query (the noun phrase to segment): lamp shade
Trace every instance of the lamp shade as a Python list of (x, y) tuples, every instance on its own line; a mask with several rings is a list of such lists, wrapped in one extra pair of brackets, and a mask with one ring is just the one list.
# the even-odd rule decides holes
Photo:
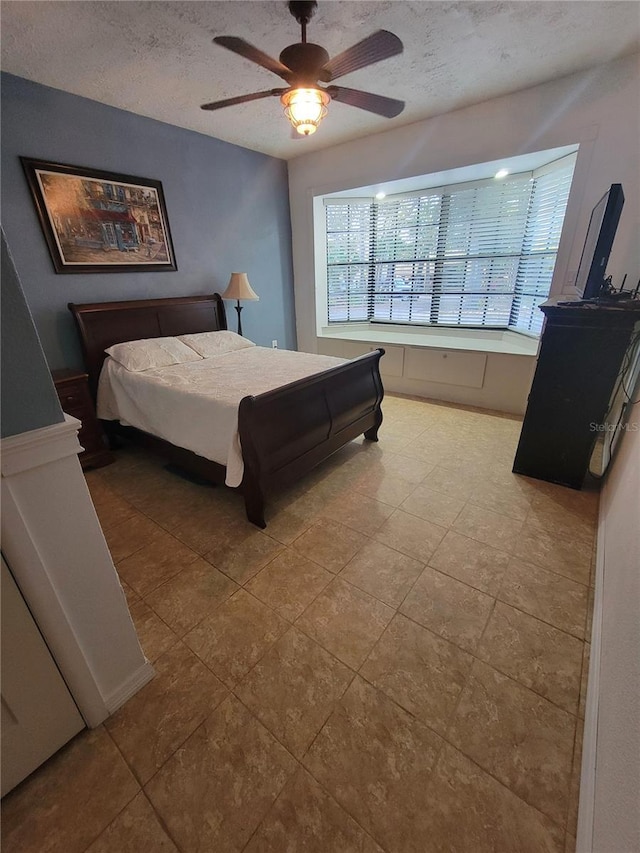
[(259, 300), (259, 296), (255, 293), (250, 284), (246, 273), (232, 272), (229, 283), (225, 291), (221, 295), (224, 299), (247, 300)]
[(299, 134), (307, 136), (315, 132), (321, 120), (327, 113), (327, 106), (331, 99), (326, 91), (314, 88), (297, 88), (289, 90), (282, 95), (280, 99), (285, 109), (285, 114)]

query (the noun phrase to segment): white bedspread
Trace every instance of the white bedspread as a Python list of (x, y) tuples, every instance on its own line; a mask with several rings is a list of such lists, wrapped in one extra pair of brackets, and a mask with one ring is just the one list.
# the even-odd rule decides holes
[(256, 346), (195, 362), (132, 373), (109, 356), (105, 361), (99, 380), (97, 414), (103, 420), (119, 420), (122, 424), (133, 426), (227, 467), (226, 484), (233, 487), (240, 485), (243, 475), (243, 463), (238, 431), (238, 404), (243, 397), (263, 393), (299, 379), (321, 372), (344, 362), (342, 358), (282, 350), (275, 350)]

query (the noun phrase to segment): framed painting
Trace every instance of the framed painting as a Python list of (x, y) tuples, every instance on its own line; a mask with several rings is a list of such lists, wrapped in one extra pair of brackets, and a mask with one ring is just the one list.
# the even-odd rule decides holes
[(100, 273), (177, 270), (161, 182), (122, 174), (36, 160), (20, 157), (56, 273)]

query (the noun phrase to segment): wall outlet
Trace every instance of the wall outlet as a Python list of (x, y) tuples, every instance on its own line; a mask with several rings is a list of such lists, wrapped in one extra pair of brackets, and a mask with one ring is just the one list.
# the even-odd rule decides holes
[(273, 341), (272, 339), (272, 348), (277, 349), (278, 347), (278, 342), (275, 338)]

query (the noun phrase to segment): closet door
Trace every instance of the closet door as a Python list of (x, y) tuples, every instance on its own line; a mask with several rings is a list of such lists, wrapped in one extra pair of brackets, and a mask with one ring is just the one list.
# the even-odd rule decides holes
[(2, 649), (1, 656), (2, 678), (1, 701), (1, 796), (5, 795), (85, 726), (84, 722), (60, 673), (3, 558), (1, 562), (1, 633)]

